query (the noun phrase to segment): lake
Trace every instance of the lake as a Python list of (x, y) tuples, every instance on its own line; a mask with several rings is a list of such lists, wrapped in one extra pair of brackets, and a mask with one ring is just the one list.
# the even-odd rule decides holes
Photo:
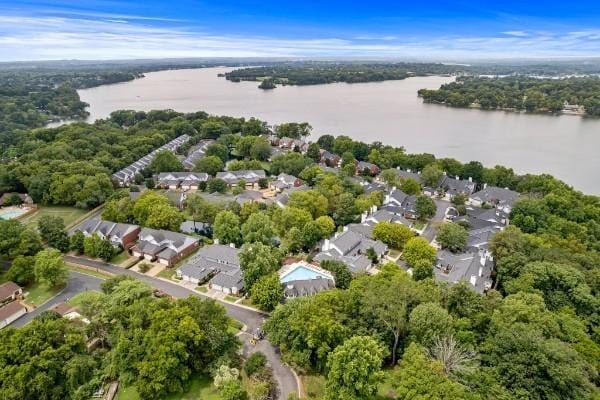
[(260, 118), (271, 124), (294, 121), (310, 123), (314, 127), (313, 140), (322, 134), (346, 135), (369, 143), (375, 141), (396, 146), (404, 146), (409, 153), (428, 152), (440, 157), (452, 157), (465, 162), (476, 160), (487, 166), (502, 165), (513, 168), (519, 173), (549, 173), (587, 193), (600, 195), (600, 120), (583, 118), (576, 116), (554, 116), (454, 108), (424, 103), (416, 96), (419, 88), (435, 88), (453, 79), (446, 77), (417, 77), (398, 81), (352, 84), (341, 83), (309, 86), (284, 86), (268, 91), (258, 89), (256, 82), (232, 83), (216, 75), (232, 68), (205, 68), (154, 72), (134, 81), (98, 87), (79, 91), (81, 99), (89, 104), (90, 120), (107, 117), (111, 111), (119, 109), (149, 110), (171, 108), (180, 112), (205, 111), (212, 114)]

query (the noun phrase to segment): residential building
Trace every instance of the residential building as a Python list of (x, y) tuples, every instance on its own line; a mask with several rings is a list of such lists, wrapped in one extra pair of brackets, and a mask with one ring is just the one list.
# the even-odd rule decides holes
[(397, 215), (401, 215), (406, 219), (413, 220), (417, 219), (418, 215), (416, 209), (416, 205), (417, 195), (409, 195), (394, 187), (390, 192), (386, 194), (381, 209), (391, 212)]
[(191, 147), (187, 154), (186, 158), (182, 162), (185, 169), (192, 170), (195, 166), (197, 161), (205, 156), (208, 147), (216, 141), (209, 139), (206, 140), (202, 140), (197, 144), (195, 146)]
[(393, 213), (389, 210), (384, 209), (380, 209), (369, 214), (365, 213), (361, 218), (363, 223), (369, 223), (376, 224), (382, 222), (396, 223), (405, 225), (411, 227), (413, 224), (401, 215)]
[(321, 157), (320, 161), (324, 164), (329, 167), (339, 167), (341, 160), (340, 156), (338, 156), (338, 155), (325, 150), (321, 149)]
[(273, 198), (273, 203), (277, 204), (278, 206), (282, 208), (286, 206), (289, 200), (290, 195), (294, 192), (296, 191), (309, 190), (309, 186), (302, 184), (304, 185), (298, 186), (294, 186), (288, 189), (283, 191)]
[(325, 239), (321, 248), (321, 252), (316, 255), (314, 259), (319, 262), (325, 260), (338, 260), (344, 262), (348, 267), (351, 272), (356, 273), (365, 272), (371, 269), (373, 265), (373, 261), (369, 257), (370, 249), (372, 249), (373, 255), (379, 259), (384, 256), (387, 250), (387, 245), (379, 241), (373, 240), (366, 237), (361, 234), (351, 230), (336, 234), (330, 239)]
[(335, 287), (335, 281), (333, 276), (330, 272), (312, 264), (302, 261), (283, 266), (278, 272), (279, 278), (284, 290), (284, 297), (290, 298), (314, 295), (322, 291), (330, 289)]
[(27, 313), (27, 308), (17, 301), (13, 301), (1, 307), (0, 308), (0, 329), (1, 329), (9, 325), (16, 320)]
[(240, 250), (231, 246), (216, 244), (201, 248), (198, 252), (188, 259), (186, 263), (177, 269), (176, 273), (178, 277), (187, 282), (198, 284), (209, 282), (210, 288), (230, 294), (239, 295), (243, 290), (244, 286), (239, 257)]
[(512, 211), (512, 207), (519, 197), (521, 193), (506, 188), (502, 188), (494, 186), (490, 186), (484, 185), (483, 189), (470, 195), (469, 200), (470, 205), (481, 206), (487, 204), (503, 211), (508, 214)]
[(457, 176), (454, 179), (446, 175), (443, 175), (442, 179), (441, 179), (437, 189), (441, 189), (444, 194), (446, 199), (450, 200), (455, 196), (460, 194), (468, 197), (475, 191), (476, 183), (472, 181), (472, 177), (467, 180), (461, 179)]
[(0, 306), (16, 300), (23, 294), (22, 288), (11, 280), (0, 285)]
[(52, 307), (51, 310), (59, 314), (64, 318), (71, 320), (79, 320), (87, 324), (91, 322), (82, 316), (78, 307), (67, 304), (68, 303), (61, 302)]
[(75, 231), (80, 231), (87, 237), (97, 234), (102, 240), (108, 239), (112, 243), (114, 247), (118, 247), (126, 250), (132, 247), (136, 241), (141, 230), (140, 226), (136, 225), (102, 220), (98, 218), (91, 218), (79, 225)]
[(153, 151), (132, 164), (118, 171), (112, 175), (115, 182), (120, 186), (129, 186), (134, 181), (136, 174), (141, 173), (142, 170), (149, 166), (157, 153), (163, 151), (168, 151), (175, 152), (179, 147), (190, 139), (190, 136), (184, 134), (172, 140), (166, 144)]
[(198, 234), (206, 236), (212, 236), (212, 227), (209, 223), (198, 222), (190, 220), (185, 220), (180, 226), (180, 231), (185, 234)]
[(479, 254), (470, 252), (456, 254), (446, 250), (440, 250), (437, 255), (437, 261), (434, 270), (436, 279), (450, 283), (456, 283), (464, 281), (470, 284), (478, 293), (483, 293), (490, 289), (492, 285), (492, 262)]
[(181, 210), (185, 209), (185, 202), (187, 198), (187, 196), (186, 192), (184, 192), (173, 190), (166, 190), (165, 195), (168, 199), (170, 204), (175, 207)]
[(176, 190), (174, 189), (191, 190), (198, 190), (201, 182), (206, 182), (209, 178), (208, 174), (204, 173), (190, 172), (163, 172), (158, 175), (158, 186), (162, 188)]
[(380, 168), (376, 165), (375, 164), (363, 161), (360, 161), (356, 163), (356, 173), (357, 175), (368, 174), (372, 176), (376, 175), (380, 172)]
[(293, 187), (297, 187), (301, 185), (300, 179), (292, 175), (286, 174), (281, 172), (270, 184), (271, 189), (280, 192), (286, 189), (289, 189)]
[(217, 172), (216, 178), (224, 180), (228, 185), (232, 187), (237, 186), (240, 180), (244, 180), (246, 187), (253, 188), (258, 188), (258, 181), (263, 178), (266, 178), (266, 174), (264, 170), (241, 170), (237, 171), (233, 171)]
[(169, 266), (173, 266), (177, 261), (190, 254), (199, 246), (199, 239), (186, 235), (174, 232), (163, 230), (158, 230), (147, 228), (143, 228), (139, 234), (139, 241), (132, 249), (132, 254), (137, 257), (143, 258), (150, 261), (157, 261), (161, 264)]

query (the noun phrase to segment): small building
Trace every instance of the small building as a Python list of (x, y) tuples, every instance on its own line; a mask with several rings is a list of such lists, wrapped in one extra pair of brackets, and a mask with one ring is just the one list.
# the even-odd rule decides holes
[(301, 185), (301, 181), (295, 176), (283, 173), (280, 173), (270, 184), (271, 189), (280, 192), (286, 189), (289, 189), (293, 187), (298, 187)]
[(367, 174), (371, 176), (374, 176), (380, 173), (380, 168), (376, 165), (375, 164), (363, 161), (360, 161), (356, 163), (356, 174), (359, 175)]
[(137, 225), (122, 223), (114, 223), (116, 222), (102, 220), (98, 218), (92, 218), (82, 223), (76, 230), (82, 232), (87, 237), (97, 234), (102, 240), (109, 240), (113, 246), (127, 250), (132, 247), (138, 238), (141, 228)]
[(325, 150), (321, 149), (320, 160), (320, 162), (324, 164), (328, 167), (339, 167), (341, 160), (340, 156), (338, 156), (338, 155)]
[(336, 260), (344, 262), (352, 273), (366, 272), (371, 269), (373, 262), (369, 256), (369, 252), (380, 260), (384, 256), (388, 248), (385, 244), (379, 241), (370, 239), (357, 232), (348, 229), (347, 231), (335, 234), (333, 238), (329, 239), (325, 239), (321, 248), (321, 252), (316, 255), (314, 259), (317, 261), (332, 260)]
[(22, 296), (23, 292), (21, 287), (12, 281), (8, 281), (0, 285), (0, 306), (16, 300)]
[(185, 169), (192, 170), (195, 166), (197, 161), (205, 156), (208, 147), (216, 141), (210, 139), (202, 140), (188, 151), (187, 156), (182, 162)]
[(17, 301), (13, 301), (1, 307), (0, 308), (0, 329), (1, 329), (9, 325), (16, 320), (27, 313), (27, 308)]
[(264, 170), (240, 170), (236, 171), (226, 171), (217, 173), (216, 178), (221, 179), (227, 183), (231, 187), (236, 187), (242, 179), (245, 183), (246, 187), (253, 188), (258, 188), (258, 181), (261, 179), (266, 178), (266, 174)]
[(302, 261), (283, 266), (278, 272), (280, 280), (284, 289), (284, 297), (290, 298), (315, 295), (322, 291), (330, 289), (335, 287), (335, 281), (333, 275), (328, 271), (312, 264)]
[(82, 316), (78, 307), (70, 305), (64, 302), (61, 302), (52, 307), (51, 310), (59, 314), (64, 318), (71, 320), (79, 320), (89, 325), (90, 321)]
[(158, 175), (158, 186), (162, 188), (176, 190), (174, 189), (189, 190), (198, 190), (202, 182), (207, 182), (209, 178), (208, 174), (196, 172), (163, 172)]
[(184, 281), (200, 285), (209, 282), (209, 286), (213, 289), (221, 291), (229, 294), (239, 295), (243, 290), (243, 276), (240, 267), (239, 252), (241, 251), (235, 247), (217, 244), (213, 244), (202, 248), (195, 254), (183, 265), (176, 271), (177, 276)]
[(437, 280), (452, 283), (457, 283), (461, 281), (465, 281), (471, 285), (476, 292), (483, 293), (490, 289), (492, 285), (492, 263), (484, 257), (476, 253), (468, 252), (455, 254), (447, 250), (442, 250), (437, 253), (437, 261), (434, 270), (434, 274)]
[(470, 205), (481, 206), (485, 204), (490, 205), (507, 213), (511, 213), (512, 207), (519, 197), (521, 193), (505, 188), (484, 185), (483, 189), (470, 195), (469, 200)]
[(143, 258), (149, 261), (153, 261), (157, 260), (160, 264), (171, 266), (175, 264), (181, 259), (190, 254), (199, 246), (199, 239), (179, 233), (163, 230), (158, 230), (147, 228), (143, 228), (139, 234), (139, 241), (132, 249), (132, 254), (137, 257)]

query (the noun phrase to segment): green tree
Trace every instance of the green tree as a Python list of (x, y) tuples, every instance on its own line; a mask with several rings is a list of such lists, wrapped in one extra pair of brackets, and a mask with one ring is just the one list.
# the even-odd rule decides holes
[(224, 167), (223, 161), (219, 157), (212, 155), (214, 156), (206, 156), (199, 159), (196, 163), (194, 167), (194, 172), (204, 172), (211, 176), (215, 176), (218, 172), (223, 171)]
[(272, 311), (280, 302), (283, 297), (283, 288), (278, 276), (276, 273), (272, 273), (261, 277), (252, 285), (252, 294), (251, 299), (254, 304), (264, 311)]
[(435, 203), (432, 199), (425, 195), (419, 195), (415, 202), (415, 209), (417, 213), (418, 220), (424, 221), (434, 216), (436, 213), (437, 208)]
[(306, 191), (296, 191), (290, 194), (287, 206), (306, 210), (309, 211), (314, 219), (327, 214), (328, 205), (327, 198), (315, 190), (308, 190)]
[(134, 217), (133, 215), (134, 203), (132, 199), (129, 196), (118, 199), (110, 200), (106, 202), (104, 207), (102, 211), (102, 219), (109, 221), (120, 223), (128, 223), (132, 222)]
[(136, 222), (143, 226), (146, 225), (148, 219), (156, 207), (171, 206), (167, 197), (163, 195), (153, 191), (146, 191), (140, 195), (140, 196), (135, 202), (132, 212), (132, 214)]
[(215, 218), (214, 229), (213, 235), (222, 244), (227, 244), (232, 243), (235, 245), (239, 245), (241, 241), (241, 231), (239, 217), (232, 212), (227, 210), (218, 213)]
[(254, 284), (262, 277), (266, 276), (276, 271), (280, 265), (280, 258), (278, 252), (275, 248), (259, 243), (251, 243), (243, 246), (239, 256), (240, 258), (240, 265), (243, 275), (245, 288), (252, 296)]
[(12, 255), (16, 255), (33, 256), (39, 252), (43, 247), (42, 241), (40, 236), (37, 231), (30, 227), (25, 227), (20, 233), (18, 237), (19, 241), (17, 248), (10, 252)]
[(41, 251), (35, 256), (34, 273), (36, 281), (52, 287), (65, 284), (68, 279), (68, 271), (62, 255), (59, 250), (51, 249), (46, 249)]
[(98, 256), (98, 252), (100, 248), (102, 240), (96, 233), (84, 238), (83, 244), (84, 254), (89, 257), (94, 258)]
[(347, 225), (355, 221), (358, 215), (358, 211), (356, 207), (355, 202), (354, 196), (350, 193), (343, 193), (339, 196), (338, 201), (333, 214), (333, 218), (337, 225)]
[(218, 143), (213, 143), (206, 148), (206, 152), (205, 155), (208, 156), (215, 156), (219, 158), (224, 163), (226, 163), (229, 157), (229, 151), (228, 147), (222, 144)]
[(453, 252), (459, 252), (465, 249), (468, 237), (468, 233), (466, 229), (462, 226), (456, 223), (445, 223), (439, 229), (436, 237), (436, 241), (444, 248), (446, 248)]
[(425, 185), (433, 188), (437, 188), (443, 175), (443, 171), (439, 167), (434, 164), (430, 164), (424, 168), (421, 174), (422, 179)]
[(465, 399), (469, 398), (465, 388), (458, 383), (454, 382), (444, 373), (442, 364), (436, 361), (430, 360), (423, 351), (416, 343), (410, 344), (405, 352), (395, 375), (395, 379), (392, 383), (396, 393), (397, 398), (405, 400), (414, 399), (452, 400), (457, 399)]
[(210, 202), (206, 200), (198, 194), (189, 194), (186, 199), (186, 210), (190, 213), (193, 220), (199, 222), (213, 224), (216, 216), (220, 209), (219, 205)]
[(424, 239), (420, 237), (414, 237), (407, 241), (403, 251), (403, 258), (412, 266), (418, 265), (421, 262), (429, 262), (430, 265), (433, 265), (436, 259), (436, 252), (434, 248)]
[(85, 240), (85, 237), (81, 231), (76, 231), (71, 237), (69, 241), (69, 247), (78, 254), (82, 254), (85, 250), (83, 244)]
[(323, 238), (330, 237), (333, 233), (335, 229), (335, 223), (331, 217), (327, 216), (322, 216), (315, 219), (315, 224), (318, 225), (321, 231), (321, 235)]
[(222, 400), (246, 400), (248, 397), (247, 392), (243, 388), (240, 381), (236, 379), (231, 379), (224, 382), (222, 386), (219, 389), (219, 394)]
[(433, 278), (434, 274), (433, 273), (433, 264), (427, 259), (425, 260), (418, 260), (412, 267), (412, 275), (414, 280), (418, 281), (430, 278)]
[(381, 241), (390, 247), (401, 251), (408, 240), (415, 236), (408, 226), (400, 224), (388, 222), (379, 222), (373, 229), (373, 237), (376, 239)]
[(207, 192), (212, 193), (223, 193), (227, 192), (228, 186), (226, 182), (224, 180), (216, 178), (215, 178), (208, 180), (207, 187)]
[(352, 280), (352, 275), (347, 266), (344, 262), (340, 261), (332, 260), (323, 260), (320, 264), (321, 267), (329, 271), (333, 274), (336, 287), (340, 289), (348, 289)]
[(156, 153), (149, 166), (153, 173), (157, 174), (163, 172), (172, 172), (183, 171), (183, 166), (175, 154), (168, 150), (164, 150)]
[(438, 337), (446, 336), (452, 333), (452, 326), (453, 322), (452, 318), (444, 308), (434, 303), (423, 303), (415, 307), (411, 312), (409, 316), (408, 327), (410, 338), (414, 341), (426, 347), (430, 347)]
[(374, 395), (383, 379), (383, 374), (380, 369), (383, 357), (383, 350), (379, 343), (369, 336), (356, 336), (349, 339), (335, 349), (328, 358), (328, 371), (326, 385), (326, 397), (330, 400), (362, 400)]
[(38, 221), (38, 229), (43, 240), (45, 241), (49, 241), (51, 235), (59, 231), (64, 231), (65, 227), (64, 222), (62, 218), (46, 214), (47, 215), (42, 215)]
[(48, 239), (48, 245), (61, 251), (62, 252), (68, 252), (70, 245), (70, 241), (68, 235), (65, 230), (56, 230), (58, 231), (53, 231), (50, 235)]
[(105, 239), (100, 242), (96, 253), (98, 257), (107, 262), (111, 260), (114, 256), (115, 250), (113, 246), (110, 241)]
[(379, 179), (386, 183), (387, 185), (391, 186), (395, 186), (398, 179), (398, 175), (397, 171), (393, 168), (388, 168), (390, 169), (386, 169), (382, 170), (379, 176)]
[(242, 225), (241, 230), (242, 236), (244, 243), (260, 242), (267, 245), (272, 244), (275, 236), (275, 232), (273, 224), (267, 214), (263, 212), (258, 212), (250, 215), (245, 223)]
[(150, 228), (157, 229), (162, 229), (179, 232), (180, 227), (184, 220), (184, 216), (177, 208), (170, 205), (158, 204), (151, 209), (150, 213), (145, 221), (144, 225)]
[(406, 178), (401, 180), (400, 185), (400, 190), (409, 195), (416, 195), (421, 192), (421, 186), (419, 182), (414, 179), (410, 178)]
[(272, 219), (275, 228), (280, 236), (284, 236), (294, 227), (301, 230), (304, 226), (312, 221), (312, 216), (308, 211), (292, 207), (286, 207), (284, 208), (278, 208), (273, 212)]
[(21, 286), (26, 286), (32, 283), (35, 278), (34, 271), (35, 257), (29, 256), (17, 256), (12, 262), (10, 268), (6, 274), (6, 280), (14, 282)]

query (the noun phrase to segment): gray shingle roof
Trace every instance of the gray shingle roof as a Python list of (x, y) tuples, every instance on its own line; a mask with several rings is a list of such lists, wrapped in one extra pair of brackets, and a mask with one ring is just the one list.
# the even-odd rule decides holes
[(474, 193), (470, 197), (476, 200), (487, 203), (504, 206), (505, 205), (512, 206), (517, 199), (520, 195), (518, 192), (511, 190), (494, 186), (489, 186), (479, 191)]

